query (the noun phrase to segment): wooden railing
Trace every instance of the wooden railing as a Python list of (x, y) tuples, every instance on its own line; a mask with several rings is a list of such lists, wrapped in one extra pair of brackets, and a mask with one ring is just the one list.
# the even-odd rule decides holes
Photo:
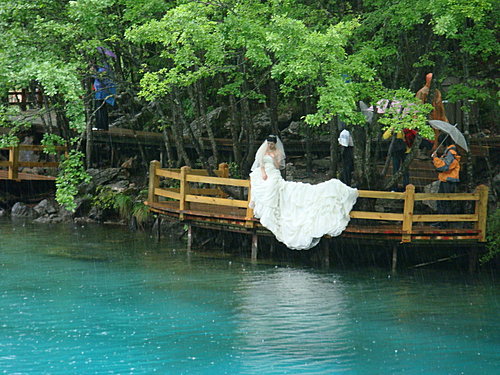
[[(203, 169), (192, 169), (185, 166), (179, 169), (161, 169), (159, 161), (152, 161), (150, 165), (148, 201), (152, 203), (158, 202), (159, 197), (163, 197), (178, 200), (180, 213), (179, 219), (183, 221), (184, 217), (183, 211), (189, 210), (191, 202), (230, 207), (245, 208), (245, 219), (247, 222), (247, 226), (253, 226), (253, 210), (249, 207), (250, 199), (250, 181), (238, 179), (229, 178), (229, 170), (228, 165), (224, 163), (220, 164), (218, 169), (214, 171), (217, 177), (209, 176), (207, 171)], [(190, 187), (190, 183), (199, 183), (224, 186), (240, 187), (247, 188), (249, 193), (247, 200), (229, 199), (221, 188), (199, 188), (197, 189)], [(160, 188), (160, 176), (180, 181), (180, 188)]]
[[(484, 185), (479, 185), (474, 193), (455, 193), (451, 194), (431, 193), (415, 193), (414, 185), (408, 185), (405, 192), (393, 192), (362, 190), (358, 190), (359, 198), (368, 198), (398, 200), (404, 200), (402, 213), (362, 211), (351, 211), (350, 216), (354, 219), (401, 222), (402, 228), (401, 242), (411, 242), (411, 236), (413, 232), (413, 224), (421, 222), (474, 222), (474, 228), (479, 231), (478, 238), (480, 242), (486, 242), (486, 225), (488, 194), (488, 187)], [(208, 176), (207, 170), (194, 169), (183, 167), (179, 169), (161, 169), (159, 161), (152, 161), (150, 165), (149, 190), (148, 202), (155, 203), (159, 201), (159, 196), (179, 200), (180, 221), (184, 219), (183, 211), (188, 210), (190, 202), (196, 202), (224, 206), (246, 208), (245, 219), (249, 227), (253, 226), (253, 211), (249, 206), (251, 195), (250, 180), (228, 178), (228, 164), (221, 164), (215, 172), (218, 177)], [(425, 200), (437, 201), (441, 200), (454, 201), (475, 201), (474, 214), (455, 214), (451, 215), (435, 214), (414, 214), (415, 202)], [(221, 189), (196, 189), (190, 188), (189, 183), (197, 183), (243, 187), (248, 189), (248, 200), (228, 199)], [(160, 177), (169, 178), (180, 181), (180, 188), (160, 188)]]
[[(0, 150), (9, 150), (9, 159), (6, 161), (0, 161), (0, 167), (8, 167), (8, 173), (7, 178), (13, 180), (17, 180), (20, 166), (21, 167), (57, 168), (59, 166), (59, 162), (55, 162), (43, 161), (39, 162), (29, 161), (23, 161), (19, 160), (19, 151), (43, 151), (46, 146), (36, 145), (19, 145), (17, 146), (0, 148)], [(56, 151), (67, 153), (67, 147), (63, 146), (55, 146)]]
[[(488, 194), (488, 187), (484, 185), (477, 186), (475, 193), (452, 193), (448, 194), (436, 193), (415, 193), (415, 186), (410, 184), (406, 188), (405, 192), (389, 192), (379, 191), (359, 190), (359, 198), (395, 199), (404, 201), (403, 213), (393, 213), (361, 211), (350, 211), (351, 218), (373, 220), (393, 221), (402, 222), (402, 237), (401, 242), (411, 242), (412, 229), (414, 223), (423, 222), (474, 222), (474, 229), (480, 230), (479, 237), (479, 242), (486, 242), (486, 226)], [(470, 214), (414, 214), (415, 201), (446, 201), (475, 201), (474, 213)]]

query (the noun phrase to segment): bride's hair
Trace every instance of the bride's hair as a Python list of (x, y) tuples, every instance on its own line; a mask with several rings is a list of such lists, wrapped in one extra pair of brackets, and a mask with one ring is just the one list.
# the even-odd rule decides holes
[(266, 141), (270, 142), (277, 143), (277, 136), (273, 135), (268, 135), (266, 139)]

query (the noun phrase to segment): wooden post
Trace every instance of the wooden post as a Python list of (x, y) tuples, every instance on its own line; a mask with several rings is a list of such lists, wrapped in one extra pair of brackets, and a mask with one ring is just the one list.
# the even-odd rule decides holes
[(248, 188), (248, 193), (247, 204), (245, 220), (246, 220), (245, 226), (248, 228), (252, 228), (254, 227), (254, 223), (253, 219), (254, 215), (253, 209), (250, 207), (251, 197), (251, 186), (249, 183)]
[(159, 213), (156, 220), (156, 241), (159, 242), (161, 238), (161, 223), (162, 221), (161, 216)]
[(158, 174), (157, 176), (156, 171), (159, 167), (160, 169), (160, 164), (158, 161), (154, 160), (150, 162), (149, 175), (148, 199), (148, 203), (154, 203), (158, 202), (158, 197), (155, 193), (155, 188), (159, 188), (159, 184), (160, 180)]
[(321, 264), (323, 268), (329, 268), (330, 264), (329, 251), (329, 245), (327, 239), (323, 237), (321, 240)]
[(9, 161), (10, 163), (8, 171), (8, 179), (14, 180), (18, 179), (18, 172), (19, 152), (19, 148), (18, 146), (14, 146), (9, 148)]
[[(229, 178), (229, 167), (227, 163), (221, 163), (218, 165), (219, 175), (222, 178)], [(228, 196), (219, 186), (218, 188), (219, 194), (218, 192), (219, 197), (225, 198)]]
[(398, 244), (394, 244), (393, 247), (392, 257), (392, 261), (391, 272), (394, 273), (396, 272), (397, 268), (397, 264), (398, 248)]
[(258, 248), (258, 236), (256, 232), (252, 232), (252, 236), (251, 255), (251, 260), (257, 260)]
[(475, 228), (481, 231), (479, 235), (479, 242), (486, 242), (486, 229), (487, 217), (488, 195), (488, 187), (484, 185), (479, 185), (476, 190), (479, 194), (479, 199), (475, 205), (475, 212), (478, 216), (478, 220), (475, 224)]
[(192, 249), (193, 237), (192, 229), (192, 225), (190, 223), (188, 226), (187, 243), (187, 250), (189, 253)]
[(476, 248), (470, 248), (468, 251), (468, 271), (470, 275), (472, 275), (476, 272), (478, 263), (478, 249)]
[(179, 209), (180, 211), (179, 216), (179, 220), (183, 222), (185, 216), (183, 211), (189, 209), (189, 204), (186, 200), (186, 195), (188, 192), (189, 188), (188, 183), (186, 180), (187, 175), (190, 171), (190, 167), (187, 166), (183, 166), (180, 171), (180, 192)]
[(411, 238), (413, 217), (414, 206), (415, 192), (415, 186), (411, 184), (406, 186), (404, 205), (403, 217), (402, 232), (402, 242), (404, 243), (411, 242)]
[(227, 178), (229, 177), (229, 165), (226, 163), (220, 163), (218, 167), (221, 173), (220, 177)]

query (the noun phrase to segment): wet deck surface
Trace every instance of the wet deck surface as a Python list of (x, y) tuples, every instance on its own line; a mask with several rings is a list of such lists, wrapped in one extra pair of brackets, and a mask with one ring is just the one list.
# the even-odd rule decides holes
[[(253, 218), (251, 221), (252, 227), (248, 227), (248, 220), (245, 220), (246, 209), (241, 208), (237, 208), (196, 203), (191, 203), (189, 209), (183, 211), (186, 221), (191, 222), (195, 225), (217, 227), (231, 226), (240, 228), (242, 232), (247, 232), (253, 230), (257, 230), (263, 234), (272, 235), (269, 231), (259, 223), (258, 219)], [(390, 223), (378, 222), (374, 222), (367, 224), (362, 223), (358, 220), (352, 219), (350, 223), (340, 237), (371, 240), (400, 240), (403, 232), (401, 223), (394, 222)], [(468, 242), (467, 240), (478, 241), (480, 231), (476, 229), (466, 228), (457, 228), (441, 229), (421, 223), (413, 225), (412, 232), (412, 241), (423, 241), (427, 242), (442, 241), (454, 241), (459, 240)], [(178, 219), (180, 214), (179, 205), (178, 201), (166, 201), (157, 203), (147, 203), (151, 211), (168, 216), (174, 219)], [(454, 225), (463, 225), (458, 223)]]
[[(51, 176), (47, 176), (29, 173), (24, 173), (20, 172), (18, 173), (18, 177), (15, 181), (21, 181), (25, 180), (34, 181), (40, 180), (38, 181), (55, 181), (56, 177)], [(8, 171), (6, 170), (0, 170), (0, 180), (8, 180)]]

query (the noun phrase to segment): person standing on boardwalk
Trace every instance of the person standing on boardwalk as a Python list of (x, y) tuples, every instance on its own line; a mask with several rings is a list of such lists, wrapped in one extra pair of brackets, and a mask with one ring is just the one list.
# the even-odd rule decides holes
[(350, 187), (351, 183), (352, 174), (354, 167), (353, 146), (354, 146), (352, 137), (349, 131), (344, 127), (339, 136), (338, 141), (342, 149), (342, 170), (341, 181)]
[[(437, 157), (436, 150), (431, 156), (433, 159), (433, 163), (438, 173), (438, 178), (440, 182), (438, 193), (455, 193), (457, 190), (457, 186), (459, 182), (460, 162), (460, 155), (458, 155), (456, 147), (451, 138), (445, 134), (441, 134), (439, 137), (439, 142), (443, 144), (446, 148), (441, 157)], [(453, 202), (451, 201), (437, 201), (438, 209), (438, 213), (443, 214), (450, 214), (454, 213)], [(444, 227), (442, 222), (440, 226)]]
[[(393, 171), (393, 175), (397, 173), (401, 167), (404, 162), (407, 155), (411, 150), (411, 149), (405, 141), (405, 135), (403, 131), (400, 131), (395, 134), (395, 138), (389, 151), (392, 159)], [(386, 140), (390, 139), (393, 135), (394, 129), (390, 128), (383, 133), (382, 139)], [(408, 170), (403, 173), (403, 191), (409, 183), (409, 172)]]

